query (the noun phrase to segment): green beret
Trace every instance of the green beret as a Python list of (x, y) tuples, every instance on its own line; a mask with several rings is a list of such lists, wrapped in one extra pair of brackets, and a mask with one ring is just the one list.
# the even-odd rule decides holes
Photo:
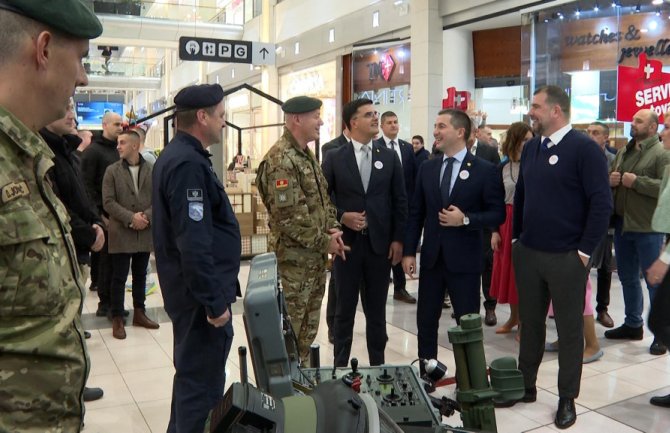
[(93, 39), (99, 37), (103, 30), (102, 25), (94, 13), (84, 0), (0, 0), (0, 9), (10, 11), (29, 18), (44, 24), (52, 28), (77, 38), (86, 39)]
[(174, 102), (177, 107), (177, 111), (183, 111), (211, 107), (218, 104), (223, 100), (224, 94), (222, 87), (218, 84), (203, 84), (201, 85), (195, 85), (186, 87), (180, 90), (174, 98)]
[(281, 107), (284, 112), (290, 114), (300, 114), (310, 112), (314, 110), (319, 109), (322, 105), (322, 101), (316, 98), (305, 96), (299, 96), (288, 99)]

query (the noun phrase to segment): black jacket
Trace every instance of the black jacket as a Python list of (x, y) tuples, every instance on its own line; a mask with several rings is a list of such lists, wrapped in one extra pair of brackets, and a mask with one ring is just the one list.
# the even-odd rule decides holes
[(75, 245), (79, 264), (90, 264), (89, 251), (96, 238), (96, 234), (91, 225), (96, 224), (103, 225), (95, 207), (88, 196), (82, 180), (80, 169), (73, 153), (82, 140), (77, 135), (58, 136), (44, 128), (39, 132), (55, 155), (54, 165), (48, 173), (55, 193), (65, 205), (71, 219), (72, 235)]
[(101, 135), (93, 138), (91, 145), (83, 152), (81, 159), (81, 166), (84, 183), (87, 191), (92, 201), (97, 207), (101, 215), (106, 215), (102, 205), (102, 183), (105, 172), (108, 166), (119, 160), (119, 155), (116, 149), (117, 142), (106, 139)]

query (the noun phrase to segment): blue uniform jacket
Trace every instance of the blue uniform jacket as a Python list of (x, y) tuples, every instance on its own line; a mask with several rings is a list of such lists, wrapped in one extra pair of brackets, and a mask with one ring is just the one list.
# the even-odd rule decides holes
[(200, 305), (204, 306), (209, 317), (220, 317), (229, 305), (234, 302), (239, 291), (238, 277), (241, 251), (241, 240), (239, 226), (223, 185), (213, 171), (209, 153), (203, 147), (198, 139), (180, 130), (160, 155), (153, 169), (153, 215), (152, 228), (157, 268), (165, 309), (169, 315)]

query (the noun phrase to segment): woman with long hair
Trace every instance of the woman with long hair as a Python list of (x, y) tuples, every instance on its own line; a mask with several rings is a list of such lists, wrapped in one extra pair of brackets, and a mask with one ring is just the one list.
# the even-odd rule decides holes
[(520, 158), (524, 143), (533, 136), (531, 128), (528, 124), (521, 122), (515, 122), (509, 128), (502, 143), (503, 161), (500, 163), (505, 190), (506, 218), (504, 223), (492, 233), (491, 246), (494, 252), (493, 267), (490, 294), (497, 299), (497, 302), (502, 304), (509, 303), (511, 312), (510, 316), (506, 323), (497, 329), (495, 333), (502, 334), (511, 332), (519, 323), (518, 298), (512, 261), (512, 235), (513, 205), (516, 183), (519, 173)]

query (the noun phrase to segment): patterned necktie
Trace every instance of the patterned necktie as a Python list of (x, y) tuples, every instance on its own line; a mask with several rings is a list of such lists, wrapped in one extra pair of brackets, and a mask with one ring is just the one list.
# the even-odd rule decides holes
[(442, 162), (447, 164), (442, 177), (440, 184), (440, 188), (443, 208), (447, 208), (449, 203), (451, 180), (453, 170), (453, 166), (455, 159), (454, 157), (450, 157)]
[(359, 169), (363, 186), (366, 193), (367, 191), (371, 174), (370, 148), (366, 143), (360, 148), (363, 153), (360, 164)]

